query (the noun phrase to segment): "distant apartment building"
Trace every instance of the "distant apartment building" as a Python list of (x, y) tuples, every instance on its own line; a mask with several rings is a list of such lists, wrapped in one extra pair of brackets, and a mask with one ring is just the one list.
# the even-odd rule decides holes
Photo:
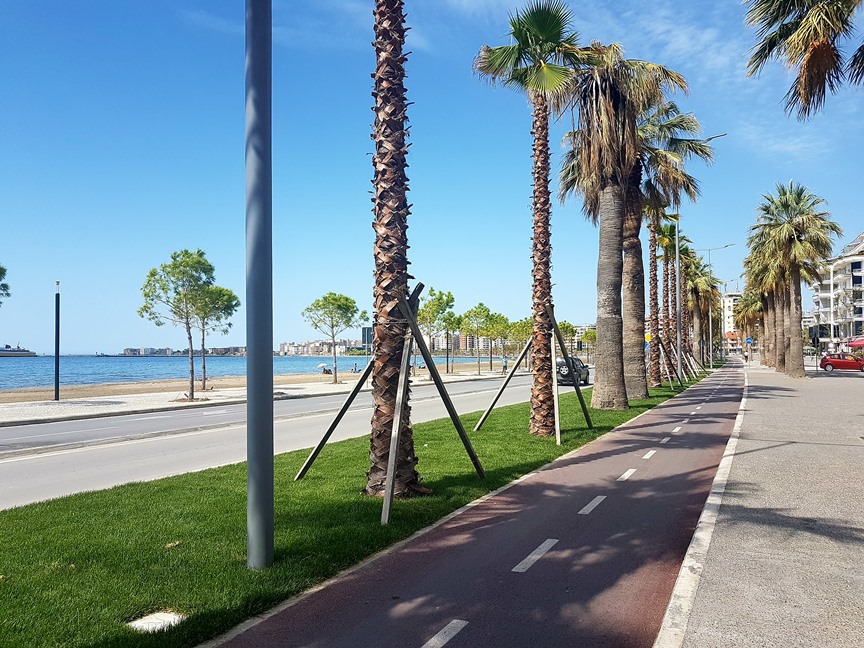
[(720, 327), (719, 331), (725, 353), (742, 351), (744, 341), (738, 333), (734, 317), (735, 313), (735, 308), (742, 297), (742, 292), (728, 292), (721, 296), (721, 321), (718, 323)]
[(843, 247), (838, 255), (828, 260), (821, 281), (812, 283), (814, 308), (811, 314), (814, 322), (810, 332), (811, 341), (822, 349), (839, 348), (852, 337), (864, 334), (864, 231), (850, 243)]
[[(316, 340), (297, 343), (295, 342), (283, 342), (278, 345), (277, 354), (283, 356), (301, 356), (332, 355), (333, 351), (333, 343), (329, 340)], [(344, 339), (336, 341), (336, 355), (345, 355), (349, 349), (363, 349), (361, 340), (351, 340)]]
[(159, 348), (144, 347), (140, 348), (124, 348), (122, 355), (127, 356), (170, 356), (174, 354), (173, 350), (169, 348)]

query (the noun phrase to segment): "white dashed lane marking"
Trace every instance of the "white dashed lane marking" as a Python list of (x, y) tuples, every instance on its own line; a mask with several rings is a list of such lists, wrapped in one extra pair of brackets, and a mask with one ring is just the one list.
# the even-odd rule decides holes
[(525, 572), (546, 553), (560, 540), (556, 539), (549, 539), (544, 542), (527, 557), (513, 568), (511, 571), (520, 573)]
[(672, 438), (668, 436), (661, 439), (660, 443), (663, 444), (665, 444)]
[(607, 496), (597, 496), (587, 505), (581, 509), (578, 513), (580, 515), (586, 515), (592, 512)]
[(673, 433), (677, 433), (678, 432), (682, 429), (681, 426), (677, 426), (679, 427), (675, 427), (672, 431)]
[(629, 479), (636, 471), (636, 469), (629, 469), (619, 477), (616, 481), (625, 481)]
[(650, 459), (656, 452), (656, 450), (650, 450), (641, 458), (644, 460)]
[(422, 648), (440, 648), (442, 647), (468, 624), (468, 622), (463, 620), (455, 619), (446, 626), (422, 646)]

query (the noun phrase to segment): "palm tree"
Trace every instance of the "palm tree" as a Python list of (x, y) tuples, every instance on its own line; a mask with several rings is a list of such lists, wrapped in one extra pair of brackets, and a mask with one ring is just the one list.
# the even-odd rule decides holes
[[(597, 284), (597, 350), (595, 364), (602, 379), (593, 389), (592, 406), (598, 409), (626, 409), (628, 396), (624, 375), (623, 324), (621, 302), (623, 262), (623, 227), (628, 202), (637, 211), (641, 221), (641, 206), (635, 196), (634, 180), (641, 175), (640, 158), (642, 143), (638, 134), (639, 117), (652, 106), (660, 104), (665, 93), (675, 88), (686, 90), (686, 83), (682, 76), (662, 66), (643, 61), (624, 59), (621, 45), (604, 46), (596, 42), (591, 45), (596, 61), (573, 76), (568, 102), (579, 115), (579, 127), (568, 137), (574, 153), (572, 159), (572, 185), (562, 187), (562, 199), (570, 191), (577, 191), (585, 196), (584, 211), (595, 223), (599, 221), (599, 246)], [(644, 334), (644, 303), (643, 322), (640, 337)], [(644, 364), (644, 360), (639, 363), (639, 371)]]
[[(641, 223), (645, 215), (645, 206), (669, 205), (678, 210), (682, 193), (694, 202), (699, 194), (698, 180), (684, 170), (684, 162), (693, 155), (708, 163), (713, 162), (713, 152), (707, 140), (682, 137), (682, 135), (697, 133), (702, 129), (693, 114), (682, 114), (675, 103), (665, 101), (652, 107), (641, 116), (638, 131), (642, 149), (636, 166), (641, 172), (641, 200), (635, 205), (629, 201), (624, 227), (624, 288), (623, 301), (625, 378), (629, 397), (634, 398), (631, 386), (638, 391), (644, 384), (644, 376), (634, 370), (645, 360), (642, 339), (645, 317), (643, 264), (640, 234)], [(657, 362), (657, 377), (659, 383), (659, 361)], [(653, 219), (648, 217), (649, 230)]]
[(755, 327), (762, 317), (763, 313), (763, 303), (760, 295), (748, 287), (734, 306), (733, 318), (736, 328), (742, 332), (745, 338), (755, 336)]
[(703, 258), (694, 255), (688, 258), (686, 277), (689, 310), (692, 314), (693, 326), (693, 336), (698, 352), (698, 360), (700, 364), (705, 365), (705, 339), (702, 324), (709, 308), (713, 308), (716, 295), (716, 282)]
[(532, 128), (533, 144), (533, 229), (532, 248), (533, 268), (532, 313), (533, 317), (532, 348), (533, 385), (532, 389), (530, 433), (539, 436), (554, 435), (551, 348), (551, 324), (545, 308), (552, 303), (550, 224), (551, 206), (549, 184), (549, 101), (562, 91), (576, 68), (583, 66), (587, 59), (585, 50), (578, 47), (577, 34), (571, 30), (571, 15), (565, 4), (558, 0), (538, 0), (510, 16), (511, 44), (492, 48), (485, 45), (474, 60), (474, 69), (481, 76), (525, 92), (531, 101), (533, 112)]
[[(407, 297), (408, 284), (407, 237), (407, 219), (409, 212), (407, 197), (408, 181), (406, 173), (407, 105), (404, 77), (405, 14), (402, 0), (376, 0), (374, 19), (376, 62), (374, 77), (375, 120), (373, 128), (374, 152), (373, 204), (375, 239), (373, 251), (375, 269), (372, 374), (373, 411), (370, 439), (370, 464), (365, 492), (369, 495), (382, 496), (384, 492), (403, 348), (406, 338), (407, 326), (398, 308), (400, 299)], [(394, 497), (405, 497), (430, 491), (420, 485), (410, 419), (410, 407), (403, 410), (394, 487)]]
[(748, 68), (748, 75), (758, 74), (770, 59), (781, 59), (790, 68), (796, 69), (796, 77), (785, 98), (786, 112), (797, 110), (797, 117), (802, 120), (823, 107), (827, 89), (834, 93), (846, 79), (855, 84), (864, 82), (864, 45), (859, 46), (847, 61), (838, 41), (850, 38), (854, 32), (853, 17), (862, 0), (749, 0), (750, 7), (746, 15), (748, 25), (757, 27), (757, 37), (761, 40), (752, 48)]
[(782, 285), (781, 300), (784, 306), (784, 346), (788, 343), (788, 354), (785, 358), (785, 371), (791, 378), (804, 377), (803, 342), (800, 334), (802, 317), (801, 288), (802, 273), (818, 277), (820, 263), (829, 257), (832, 251), (832, 236), (841, 236), (842, 230), (838, 224), (828, 219), (829, 213), (819, 209), (826, 201), (812, 193), (805, 187), (791, 180), (785, 185), (779, 183), (776, 187), (776, 196), (768, 194), (763, 195), (763, 202), (757, 207), (758, 215), (757, 223), (751, 229), (751, 238), (761, 255), (778, 259), (784, 264), (786, 281)]
[[(7, 273), (7, 270), (4, 266), (0, 265), (0, 298), (9, 298), (11, 295), (9, 284), (5, 281)], [(0, 305), (2, 305), (2, 299), (0, 299)]]

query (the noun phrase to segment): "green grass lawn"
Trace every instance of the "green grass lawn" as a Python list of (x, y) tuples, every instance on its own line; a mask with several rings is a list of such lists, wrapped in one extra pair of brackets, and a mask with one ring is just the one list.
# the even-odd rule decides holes
[[(556, 446), (554, 438), (536, 438), (528, 435), (528, 404), (497, 408), (479, 432), (469, 434), (488, 478), (479, 480), (449, 419), (415, 425), (415, 441), (423, 483), (434, 490), (431, 497), (395, 502), (388, 527), (380, 524), (382, 500), (362, 496), (368, 464), (368, 438), (328, 444), (304, 480), (292, 481), (309, 450), (280, 454), (275, 461), (275, 565), (269, 570), (251, 571), (246, 568), (246, 466), (241, 464), (74, 496), (0, 512), (0, 647), (76, 646), (87, 647), (141, 646), (166, 647), (194, 646), (263, 611), (425, 527), (450, 512), (588, 442), (675, 394), (670, 389), (657, 389), (649, 400), (637, 402), (626, 412), (590, 411), (596, 429), (587, 431), (574, 391), (561, 395), (562, 446)], [(152, 635), (141, 635), (123, 624), (147, 613), (168, 608), (190, 617), (177, 627)], [(480, 416), (478, 412), (461, 417), (469, 431)]]

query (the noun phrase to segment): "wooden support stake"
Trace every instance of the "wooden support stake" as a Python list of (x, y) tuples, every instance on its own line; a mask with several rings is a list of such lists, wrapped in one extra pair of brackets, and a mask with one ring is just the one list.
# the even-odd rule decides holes
[(411, 334), (410, 329), (405, 336), (396, 400), (392, 431), (388, 457), (388, 464), (381, 520), (382, 525), (388, 524), (395, 485), (395, 474), (398, 461), (402, 414), (405, 405), (408, 392), (409, 373), (411, 358)]
[(556, 341), (554, 338), (550, 342), (550, 351), (552, 367), (553, 404), (555, 431), (556, 445), (561, 446), (560, 408), (559, 403), (557, 361), (555, 349)]
[(485, 473), (476, 454), (446, 389), (414, 316), (414, 311), (405, 299), (399, 301), (399, 307), (407, 321), (419, 349), (429, 371), (431, 377), (468, 455), (479, 477), (485, 478)]
[(295, 481), (302, 479), (308, 471), (338, 425), (358, 394), (371, 373), (374, 364), (370, 361), (359, 379), (340, 409), (335, 418), (316, 447), (313, 450), (295, 477)]
[[(547, 313), (551, 320), (556, 339), (557, 339), (568, 367), (574, 378), (574, 387), (577, 393), (584, 416), (589, 429), (593, 429), (593, 424), (586, 404), (574, 371), (575, 368), (569, 355), (566, 350), (566, 344), (555, 319), (553, 309), (551, 305), (547, 305)], [(553, 365), (553, 373), (558, 369)]]
[(524, 358), (532, 345), (532, 341), (530, 338), (526, 345), (514, 363), (512, 368), (487, 409), (476, 424), (473, 430), (475, 432), (479, 430), (489, 415), (515, 373), (520, 363)]

